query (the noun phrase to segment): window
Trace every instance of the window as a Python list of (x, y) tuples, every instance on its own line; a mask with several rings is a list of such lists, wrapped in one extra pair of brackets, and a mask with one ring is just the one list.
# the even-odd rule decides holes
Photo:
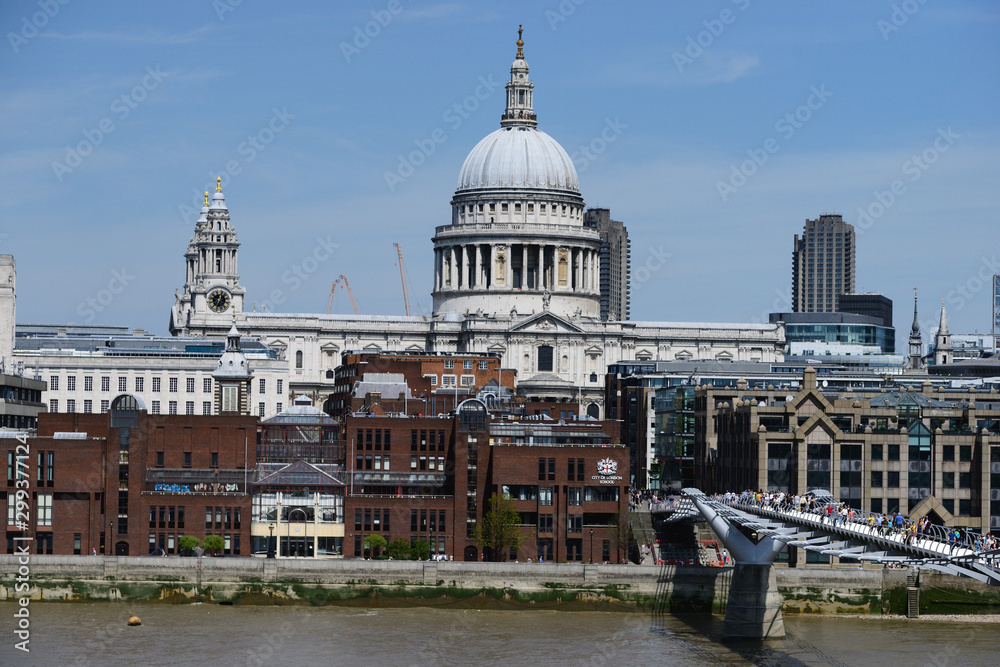
[(881, 498), (872, 498), (871, 501), (871, 511), (875, 513), (882, 513), (883, 503)]
[(473, 361), (471, 360), (464, 360), (463, 363), (463, 368), (467, 370), (472, 369), (473, 369)]
[(76, 391), (76, 378), (73, 374), (67, 377), (67, 391)]
[(461, 375), (461, 386), (466, 387), (470, 387), (474, 385), (475, 375)]
[(84, 399), (84, 408), (83, 410), (86, 415), (92, 413), (92, 407), (93, 401), (89, 399)]
[(538, 525), (537, 529), (538, 533), (549, 533), (553, 532), (553, 514), (538, 514)]
[[(161, 378), (155, 376), (152, 380), (152, 391), (157, 393), (161, 391)], [(102, 380), (103, 383), (103, 378)]]
[(156, 467), (164, 467), (164, 451), (157, 451), (155, 457), (156, 464), (155, 462)]
[(538, 477), (539, 481), (544, 481), (546, 478), (546, 458), (538, 458)]
[(583, 491), (582, 487), (568, 487), (568, 495), (567, 504), (570, 506), (582, 506), (582, 501)]
[(890, 488), (898, 488), (900, 480), (900, 473), (898, 472), (889, 471), (887, 474), (887, 486)]
[(454, 369), (454, 360), (450, 359), (444, 361), (444, 368), (447, 369)]
[(69, 413), (73, 413), (77, 410), (75, 410), (76, 406), (76, 401), (73, 399), (68, 399), (67, 402), (67, 412)]
[(430, 386), (435, 387), (433, 386), (437, 386), (437, 376), (435, 375), (425, 375), (425, 376), (429, 381)]
[(53, 493), (39, 493), (37, 496), (37, 525), (40, 527), (52, 527), (52, 503)]
[(966, 445), (961, 445), (959, 448), (959, 460), (963, 462), (968, 462), (972, 461), (972, 446)]
[(187, 451), (183, 453), (183, 467), (189, 468), (192, 464), (192, 452)]
[(951, 489), (955, 488), (955, 472), (942, 472), (942, 487), (946, 489)]
[(259, 381), (259, 393), (264, 394), (266, 391), (266, 379), (262, 378)]
[(81, 551), (82, 533), (74, 533), (73, 544), (73, 555), (80, 555)]
[(882, 487), (883, 475), (882, 471), (871, 471), (871, 487)]
[(211, 452), (210, 457), (210, 468), (219, 468), (219, 456), (217, 452)]
[(296, 369), (303, 369), (303, 354), (301, 350), (298, 351), (296, 351), (295, 358), (295, 365)]
[(888, 461), (900, 461), (900, 446), (897, 444), (889, 444), (888, 447)]
[(584, 481), (584, 459), (578, 457), (577, 462), (577, 470), (576, 481)]
[(127, 377), (118, 377), (118, 389), (121, 393), (127, 391)]
[(190, 377), (186, 379), (186, 393), (195, 393), (195, 378)]
[(84, 391), (88, 392), (93, 390), (93, 376), (84, 376)]
[(204, 401), (202, 404), (202, 414), (208, 416), (212, 415), (212, 405), (210, 401)]
[[(153, 400), (151, 403), (151, 413), (155, 415), (160, 414), (160, 400)], [(106, 411), (103, 406), (103, 400), (102, 402), (102, 412)]]
[(55, 375), (51, 375), (49, 382), (49, 390), (55, 391), (59, 389), (59, 377)]
[(222, 399), (221, 412), (238, 412), (238, 387), (233, 385), (222, 385)]
[(553, 504), (553, 491), (552, 487), (538, 487), (538, 499), (539, 505), (550, 506)]
[(959, 488), (964, 489), (971, 489), (972, 485), (972, 474), (969, 472), (960, 472), (958, 476)]
[[(103, 399), (100, 402), (100, 410), (102, 414), (108, 413), (110, 401), (109, 400)], [(158, 407), (157, 409), (157, 415), (158, 413)]]
[(276, 392), (279, 396), (283, 394), (283, 380), (281, 379), (277, 379), (276, 382)]
[(195, 405), (194, 401), (187, 401), (185, 404), (185, 415), (194, 415), (195, 410), (194, 405)]
[(203, 393), (212, 393), (212, 378), (203, 378)]
[(168, 379), (169, 387), (169, 392), (174, 393), (178, 392), (178, 378), (173, 377)]
[(144, 377), (135, 377), (134, 382), (135, 392), (144, 392)]
[(582, 532), (582, 515), (568, 515), (568, 526), (567, 530), (571, 533), (578, 533)]
[(457, 384), (457, 375), (442, 375), (442, 387), (455, 387)]
[(49, 413), (58, 413), (58, 399), (50, 399), (49, 404)]
[(550, 346), (539, 346), (537, 352), (537, 370), (541, 372), (553, 372), (553, 348)]
[(258, 407), (258, 416), (260, 417), (264, 417), (265, 413), (265, 403), (263, 402), (259, 402)]
[(883, 457), (883, 445), (879, 444), (872, 444), (871, 447), (871, 461), (881, 461)]
[(480, 360), (479, 363), (479, 369), (482, 370), (487, 370), (488, 368), (488, 361), (486, 360)]
[(972, 503), (971, 499), (960, 499), (959, 502), (958, 516), (971, 516), (972, 512)]
[(283, 403), (281, 402), (277, 402), (276, 405), (276, 412), (280, 413), (283, 409)]

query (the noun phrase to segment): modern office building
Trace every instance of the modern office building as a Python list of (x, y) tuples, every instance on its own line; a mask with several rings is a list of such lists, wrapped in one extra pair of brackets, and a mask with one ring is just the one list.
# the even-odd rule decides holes
[(606, 208), (590, 208), (585, 211), (584, 226), (597, 229), (601, 238), (600, 257), (600, 316), (602, 320), (628, 320), (630, 308), (630, 279), (631, 275), (630, 256), (630, 243), (624, 223), (611, 220), (610, 210)]
[(853, 293), (855, 289), (855, 231), (852, 225), (843, 221), (842, 215), (822, 215), (816, 220), (806, 220), (802, 236), (794, 235), (792, 301), (793, 311), (797, 313), (831, 313), (839, 311), (839, 295)]
[(878, 293), (845, 294), (840, 295), (838, 299), (839, 305), (838, 311), (844, 313), (851, 313), (881, 319), (881, 326), (888, 327), (893, 327), (893, 305), (892, 300)]
[(36, 430), (38, 413), (45, 412), (45, 405), (42, 401), (42, 394), (45, 390), (46, 386), (44, 382), (12, 374), (0, 374), (0, 433), (7, 431), (22, 433)]
[[(919, 386), (888, 384), (879, 390), (849, 392), (823, 387), (813, 369), (805, 370), (800, 390), (740, 388), (729, 400), (710, 397), (705, 389), (695, 391), (696, 453), (703, 476), (698, 480), (711, 490), (765, 489), (795, 494), (817, 488), (830, 490), (837, 498), (858, 509), (889, 514), (898, 511), (912, 519), (928, 516), (936, 524), (985, 531), (1000, 531), (1000, 397), (995, 384), (987, 388), (952, 389), (926, 381)], [(716, 427), (716, 447), (713, 453), (701, 425)]]
[(891, 354), (895, 352), (895, 329), (891, 326), (884, 326), (882, 318), (841, 312), (795, 312), (791, 313), (769, 313), (769, 321), (775, 324), (784, 323), (785, 336), (787, 344), (812, 342), (823, 343), (839, 343), (851, 345), (876, 346), (882, 354)]

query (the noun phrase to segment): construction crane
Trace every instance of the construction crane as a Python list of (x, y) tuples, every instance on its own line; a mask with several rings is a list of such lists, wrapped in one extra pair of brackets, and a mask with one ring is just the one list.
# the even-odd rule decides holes
[(326, 313), (331, 315), (333, 302), (336, 291), (340, 278), (336, 278), (332, 284), (331, 290), (329, 296)]
[(344, 286), (346, 289), (355, 315), (358, 315), (359, 313), (350, 285), (346, 276), (341, 273), (339, 280), (343, 281)]
[(397, 242), (392, 244), (396, 248), (398, 256), (398, 264), (400, 272), (403, 293), (405, 313), (409, 317), (411, 314), (406, 283), (406, 277), (401, 246)]

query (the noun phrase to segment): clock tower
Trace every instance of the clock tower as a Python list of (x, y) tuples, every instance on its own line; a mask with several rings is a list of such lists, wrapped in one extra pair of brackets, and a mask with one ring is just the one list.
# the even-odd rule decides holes
[(205, 192), (205, 201), (186, 252), (186, 278), (183, 293), (175, 293), (175, 303), (171, 309), (170, 330), (172, 335), (205, 335), (224, 327), (228, 319), (243, 311), (245, 290), (239, 283), (237, 268), (237, 255), (239, 244), (221, 188), (221, 178), (217, 178), (217, 190), (209, 201), (209, 194)]

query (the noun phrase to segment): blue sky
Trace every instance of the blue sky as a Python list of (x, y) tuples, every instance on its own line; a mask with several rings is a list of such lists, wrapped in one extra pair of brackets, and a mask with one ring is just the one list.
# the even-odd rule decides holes
[[(363, 314), (403, 313), (393, 242), (402, 244), (414, 308), (429, 311), (433, 228), (450, 220), (449, 203), (463, 159), (480, 138), (497, 128), (518, 25), (522, 23), (540, 125), (577, 160), (586, 205), (607, 207), (629, 227), (633, 255), (633, 320), (760, 321), (772, 310), (789, 310), (792, 239), (808, 217), (837, 212), (858, 226), (858, 290), (883, 292), (896, 302), (896, 326), (908, 326), (914, 285), (920, 288), (921, 320), (935, 324), (942, 296), (947, 299), (952, 333), (990, 330), (990, 275), (1000, 272), (998, 237), (1000, 127), (1000, 8), (992, 2), (924, 2), (765, 3), (754, 0), (616, 3), (581, 0), (434, 4), (406, 1), (264, 3), (251, 0), (151, 3), (39, 0), (0, 5), (4, 42), (0, 47), (0, 252), (14, 254), (18, 265), (18, 321), (124, 324), (165, 334), (174, 290), (183, 287), (183, 258), (200, 193), (220, 175), (240, 242), (240, 272), (249, 302), (286, 312), (323, 312), (333, 278), (346, 273)], [(328, 260), (312, 264), (313, 252), (330, 243), (340, 244)], [(345, 292), (339, 291), (333, 312), (349, 312)]]

